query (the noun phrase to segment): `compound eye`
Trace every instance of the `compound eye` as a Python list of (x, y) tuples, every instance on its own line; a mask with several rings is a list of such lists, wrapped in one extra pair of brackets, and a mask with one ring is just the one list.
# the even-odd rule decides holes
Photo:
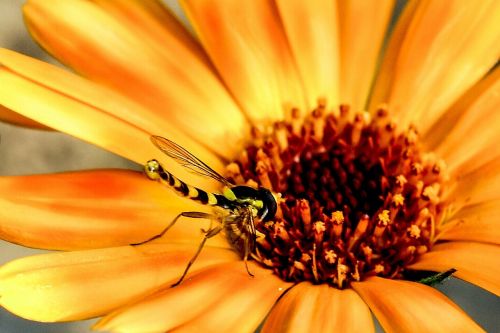
[(261, 211), (261, 217), (264, 222), (268, 221), (274, 218), (275, 215), (277, 210), (277, 204), (276, 199), (272, 192), (265, 188), (260, 188), (259, 190), (261, 197), (262, 202), (263, 201), (264, 205), (263, 209)]

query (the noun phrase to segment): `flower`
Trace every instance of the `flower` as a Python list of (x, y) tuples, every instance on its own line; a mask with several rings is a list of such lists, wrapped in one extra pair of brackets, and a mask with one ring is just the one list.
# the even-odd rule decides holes
[(30, 119), (85, 140), (140, 163), (156, 157), (173, 173), (207, 190), (221, 190), (212, 180), (196, 180), (181, 167), (163, 158), (148, 139), (153, 133), (167, 136), (236, 182), (263, 186), (283, 194), (276, 217), (268, 223), (255, 221), (260, 236), (249, 267), (255, 278), (248, 277), (239, 255), (222, 237), (213, 237), (203, 251), (183, 284), (170, 289), (199, 245), (203, 223), (180, 222), (158, 242), (130, 247), (156, 234), (181, 211), (204, 210), (134, 171), (102, 170), (0, 179), (1, 203), (0, 235), (3, 239), (26, 246), (64, 251), (19, 259), (0, 268), (0, 305), (20, 316), (37, 321), (66, 321), (103, 316), (96, 329), (119, 331), (217, 330), (223, 332), (252, 332), (264, 321), (262, 331), (374, 331), (370, 309), (386, 331), (481, 331), (480, 327), (437, 290), (407, 278), (412, 270), (441, 272), (456, 268), (456, 276), (499, 295), (498, 198), (500, 156), (495, 146), (498, 138), (499, 70), (493, 67), (498, 59), (500, 7), (498, 2), (425, 1), (408, 3), (384, 48), (383, 43), (394, 1), (343, 2), (257, 1), (213, 3), (206, 0), (187, 0), (182, 2), (199, 38), (200, 44), (156, 1), (57, 0), (50, 3), (32, 0), (24, 7), (27, 26), (39, 43), (81, 77), (7, 50), (0, 50), (0, 99), (2, 118), (31, 126)]

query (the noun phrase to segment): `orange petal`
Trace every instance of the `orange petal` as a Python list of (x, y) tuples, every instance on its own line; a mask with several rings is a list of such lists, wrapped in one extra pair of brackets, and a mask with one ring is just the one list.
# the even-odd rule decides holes
[(489, 162), (469, 173), (457, 176), (455, 181), (452, 182), (453, 186), (446, 195), (449, 202), (450, 202), (449, 209), (453, 211), (456, 211), (467, 205), (470, 205), (491, 200), (500, 199), (500, 157)]
[(352, 289), (341, 290), (335, 289), (323, 284), (315, 286), (305, 282), (297, 285), (284, 295), (273, 309), (265, 323), (262, 330), (263, 333), (272, 332), (374, 332), (375, 330), (370, 310), (360, 297)]
[(264, 319), (278, 299), (292, 284), (283, 281), (275, 275), (269, 270), (256, 265), (250, 265), (250, 271), (256, 275), (254, 279), (250, 278), (246, 272), (240, 268), (239, 272), (239, 276), (235, 278), (229, 288), (222, 294), (226, 296), (207, 311), (193, 319), (193, 320), (177, 328), (174, 332), (194, 332), (198, 331), (209, 332), (227, 332), (242, 333), (255, 331)]
[(304, 98), (301, 83), (275, 4), (271, 1), (264, 0), (244, 1), (219, 1), (216, 6), (209, 0), (187, 0), (182, 2), (188, 16), (199, 36), (202, 43), (227, 86), (251, 119), (258, 122), (268, 119), (273, 120), (282, 119), (284, 115), (284, 108), (292, 106), (305, 110)]
[(484, 332), (471, 318), (445, 296), (436, 290), (428, 286), (413, 282), (387, 279), (375, 277), (362, 282), (353, 283), (352, 286), (368, 305), (379, 321), (385, 332), (409, 333), (418, 332)]
[[(194, 42), (184, 42), (190, 38), (173, 16), (165, 10), (154, 15), (148, 4), (118, 2), (113, 4), (98, 4), (80, 0), (58, 0), (49, 2), (32, 0), (24, 8), (25, 18), (30, 31), (40, 44), (64, 63), (91, 79), (112, 87), (146, 107), (158, 118), (167, 119), (171, 126), (187, 133), (198, 141), (223, 156), (230, 158), (239, 150), (247, 130), (247, 125), (242, 113), (213, 71), (198, 47), (193, 46)], [(168, 128), (154, 134), (171, 136)], [(131, 10), (139, 17), (135, 24), (130, 23), (136, 19), (128, 14)]]
[(450, 218), (443, 226), (444, 230), (438, 237), (445, 240), (455, 240), (474, 241), (500, 244), (500, 200), (497, 199), (467, 206), (461, 209)]
[[(454, 129), (457, 124), (478, 100), (485, 96), (486, 91), (490, 90), (493, 85), (497, 82), (500, 76), (500, 68), (496, 67), (472, 87), (458, 99), (457, 99), (453, 105), (449, 107), (433, 125), (430, 129), (421, 135), (421, 139), (427, 149), (430, 150), (443, 149), (442, 144)], [(483, 111), (481, 110), (476, 108), (476, 111)]]
[(339, 58), (337, 10), (335, 2), (326, 0), (315, 1), (289, 0), (280, 0), (276, 2), (283, 25), (304, 86), (308, 106), (315, 106), (319, 98), (323, 98), (331, 105), (337, 106), (339, 101)]
[[(469, 97), (467, 93), (465, 98), (460, 100), (463, 106), (458, 106), (457, 109), (464, 108), (464, 109), (459, 119), (448, 134), (443, 138), (436, 149), (436, 153), (446, 160), (450, 169), (458, 173), (462, 173), (471, 168), (471, 164), (477, 164), (489, 157), (498, 156), (498, 150), (491, 151), (491, 144), (495, 144), (495, 148), (500, 138), (500, 100), (500, 69), (497, 69), (478, 85), (478, 89), (472, 89), (472, 93), (477, 95)], [(467, 133), (467, 140), (464, 140), (464, 133)], [(470, 102), (466, 99), (474, 99)]]
[[(42, 62), (5, 49), (0, 49), (0, 82), (0, 103), (11, 110), (41, 123), (89, 142), (139, 163), (144, 163), (153, 157), (163, 156), (151, 143), (149, 139), (150, 135), (166, 132), (170, 138), (185, 147), (214, 168), (219, 170), (223, 168), (220, 159), (174, 127), (168, 120), (154, 115), (150, 111), (112, 91), (54, 66)], [(189, 173), (175, 163), (170, 163), (169, 168), (178, 175), (185, 178)]]
[(213, 266), (193, 275), (177, 287), (164, 290), (129, 306), (119, 309), (102, 319), (94, 328), (101, 330), (117, 332), (162, 332), (170, 330), (192, 332), (198, 331), (205, 332), (253, 332), (265, 317), (276, 300), (290, 285), (272, 274), (272, 272), (253, 264), (249, 265), (251, 270), (255, 275), (254, 279), (250, 277), (245, 270), (243, 263), (239, 262)]
[(1, 105), (0, 106), (0, 121), (10, 123), (15, 125), (20, 126), (37, 129), (50, 130), (47, 126), (41, 124), (31, 119), (22, 116), (16, 113)]
[(339, 9), (341, 62), (340, 89), (341, 95), (340, 103), (349, 103), (354, 110), (364, 110), (366, 107), (367, 100), (376, 72), (379, 55), (391, 16), (395, 1), (394, 0), (348, 1), (338, 1)]
[[(0, 267), (0, 305), (19, 316), (36, 321), (63, 321), (78, 320), (103, 315), (124, 304), (141, 298), (165, 285), (169, 285), (179, 277), (197, 247), (177, 244), (131, 246), (73, 252), (52, 253), (22, 258)], [(208, 265), (235, 260), (236, 256), (233, 251), (206, 247), (195, 263), (193, 272)]]
[[(8, 177), (0, 177), (0, 191), (3, 195), (0, 201), (0, 237), (5, 240), (26, 246), (38, 248), (66, 250), (126, 245), (143, 241), (157, 234), (182, 211), (206, 210), (206, 208), (178, 195), (155, 182), (149, 180), (143, 174), (131, 171), (100, 170), (83, 172), (28, 176)], [(210, 223), (206, 220), (181, 219), (161, 240), (170, 239), (197, 243), (203, 238), (199, 228), (206, 227)], [(214, 238), (215, 244), (223, 246), (228, 243), (221, 238)]]
[(500, 284), (499, 280), (500, 272), (500, 247), (496, 245), (471, 242), (446, 242), (448, 243), (438, 244), (433, 247), (431, 251), (419, 257), (418, 261), (410, 266), (410, 268), (421, 270), (444, 271), (454, 267), (457, 271), (454, 275), (464, 280), (477, 285), (497, 295), (500, 295)]
[(396, 21), (395, 26), (390, 32), (390, 37), (386, 43), (388, 44), (384, 48), (380, 65), (375, 80), (369, 100), (370, 101), (369, 110), (376, 110), (381, 104), (387, 101), (390, 89), (394, 83), (395, 74), (397, 69), (394, 65), (398, 58), (400, 49), (419, 3), (418, 1), (411, 1), (406, 3), (402, 9), (400, 14)]
[[(413, 122), (419, 125), (420, 131), (425, 132), (458, 97), (491, 69), (497, 61), (500, 50), (500, 35), (497, 30), (500, 19), (500, 2), (493, 0), (480, 2), (455, 0), (456, 1), (420, 1), (406, 31), (402, 44), (394, 43), (390, 46), (399, 49), (394, 61), (384, 63), (382, 71), (389, 69), (393, 77), (389, 80), (377, 82), (373, 104), (388, 102), (391, 108), (396, 110), (403, 125)], [(388, 54), (395, 52), (389, 49)]]
[(112, 13), (112, 17), (117, 17), (126, 28), (129, 28), (136, 32), (140, 30), (144, 37), (154, 39), (156, 46), (161, 47), (166, 41), (174, 38), (178, 40), (177, 45), (187, 48), (193, 57), (196, 57), (210, 68), (210, 63), (208, 57), (199, 44), (170, 10), (160, 0), (115, 0), (111, 1), (105, 0), (90, 0), (102, 8), (108, 13)]

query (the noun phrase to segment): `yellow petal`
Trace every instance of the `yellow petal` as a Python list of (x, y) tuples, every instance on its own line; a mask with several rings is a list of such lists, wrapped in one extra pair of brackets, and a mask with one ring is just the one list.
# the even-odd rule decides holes
[(315, 1), (289, 0), (279, 0), (276, 2), (283, 25), (304, 86), (307, 103), (310, 107), (315, 106), (319, 98), (324, 98), (330, 106), (337, 106), (339, 101), (339, 58), (337, 10), (335, 2), (326, 0)]
[(182, 2), (187, 14), (208, 54), (231, 92), (252, 120), (259, 122), (270, 120), (283, 119), (285, 107), (295, 106), (305, 111), (304, 98), (301, 83), (296, 68), (275, 4), (266, 0), (242, 1), (219, 1), (216, 6), (210, 0), (187, 0)]
[(444, 230), (439, 236), (440, 239), (449, 240), (453, 240), (474, 241), (500, 244), (500, 200), (498, 199), (467, 206), (461, 209), (448, 220), (443, 226)]
[[(126, 98), (104, 87), (53, 66), (5, 49), (0, 49), (0, 95), (0, 103), (11, 110), (53, 128), (99, 146), (141, 164), (154, 157), (159, 158), (163, 155), (152, 144), (149, 139), (151, 135), (166, 132), (171, 139), (182, 145), (215, 169), (224, 169), (220, 159), (174, 127), (168, 120), (164, 119)], [(169, 169), (182, 178), (188, 179), (193, 176), (175, 163), (170, 162)]]
[(411, 265), (410, 268), (420, 270), (445, 271), (451, 268), (458, 270), (453, 275), (464, 280), (477, 285), (497, 295), (500, 295), (500, 283), (498, 278), (500, 275), (500, 248), (498, 245), (470, 242), (448, 242), (441, 244), (435, 245), (432, 250), (419, 258), (417, 262)]
[[(178, 129), (189, 134), (200, 143), (228, 158), (233, 157), (241, 147), (242, 141), (247, 131), (247, 124), (240, 110), (210, 67), (198, 48), (192, 47), (193, 42), (185, 44), (185, 40), (189, 38), (187, 32), (179, 32), (180, 26), (170, 14), (164, 10), (160, 15), (167, 23), (163, 27), (160, 17), (151, 14), (147, 4), (107, 4), (102, 7), (98, 4), (80, 0), (58, 0), (49, 2), (32, 0), (24, 7), (24, 11), (28, 27), (37, 41), (60, 60), (88, 78), (109, 86), (147, 107), (158, 118), (162, 118)], [(129, 23), (135, 19), (127, 14), (132, 5), (141, 17), (134, 25)], [(168, 126), (165, 130), (154, 134), (171, 136)], [(145, 22), (149, 23), (143, 28), (135, 27)]]
[[(126, 245), (143, 241), (159, 233), (182, 211), (206, 210), (206, 208), (180, 196), (158, 184), (147, 179), (145, 175), (134, 171), (101, 170), (84, 172), (12, 177), (0, 177), (0, 237), (5, 240), (30, 247), (49, 249), (68, 250)], [(160, 240), (174, 239), (178, 242), (183, 241), (197, 243), (203, 238), (199, 228), (208, 226), (209, 222), (205, 220), (182, 219)], [(228, 243), (223, 239), (216, 237), (211, 244), (223, 246)]]
[[(391, 108), (396, 110), (403, 125), (414, 121), (424, 133), (458, 97), (484, 75), (497, 61), (500, 50), (500, 35), (498, 31), (498, 23), (500, 19), (500, 2), (493, 0), (480, 2), (457, 0), (453, 1), (420, 1), (400, 46), (397, 42), (390, 46), (400, 49), (397, 56), (388, 66), (392, 67), (392, 79), (377, 83), (374, 104), (388, 102)], [(385, 93), (377, 92), (382, 89)], [(387, 70), (383, 66), (382, 71)]]
[(436, 290), (428, 286), (413, 282), (386, 279), (375, 277), (362, 282), (355, 282), (352, 286), (368, 305), (379, 321), (385, 332), (409, 333), (420, 332), (483, 332), (483, 330), (458, 307), (445, 296)]
[[(187, 263), (196, 250), (196, 246), (191, 246), (176, 244), (131, 246), (93, 250), (45, 254), (19, 259), (0, 267), (0, 305), (19, 316), (36, 321), (63, 321), (78, 320), (103, 315), (124, 304), (143, 297), (165, 285), (169, 285), (180, 276)], [(236, 255), (233, 251), (206, 247), (195, 263), (192, 272), (209, 265), (235, 260)]]
[(31, 119), (22, 116), (16, 113), (1, 105), (0, 106), (0, 121), (10, 123), (15, 125), (20, 126), (37, 129), (50, 130), (47, 126), (41, 124)]
[[(500, 100), (500, 69), (497, 69), (482, 82), (477, 89), (471, 90), (476, 96), (468, 96), (459, 102), (463, 104), (464, 109), (458, 120), (451, 130), (441, 141), (436, 149), (436, 153), (441, 157), (445, 159), (451, 171), (462, 173), (471, 168), (471, 165), (476, 165), (487, 158), (491, 158), (500, 154), (497, 149), (491, 151), (491, 144), (495, 144), (495, 148), (500, 138)], [(467, 136), (467, 140), (463, 140), (465, 132)], [(473, 101), (468, 103), (467, 99), (473, 99)], [(459, 104), (456, 109), (460, 110)]]
[(323, 284), (315, 286), (306, 282), (297, 285), (281, 298), (270, 314), (263, 327), (262, 332), (374, 332), (375, 330), (370, 310), (360, 297), (352, 289), (341, 290), (335, 289)]
[(381, 1), (373, 0), (367, 1), (343, 0), (338, 2), (339, 10), (341, 63), (340, 88), (340, 103), (349, 103), (354, 110), (365, 110), (367, 100), (376, 72), (378, 58), (388, 26), (395, 0), (385, 0)]
[(265, 317), (275, 301), (291, 285), (274, 276), (271, 271), (252, 264), (250, 268), (255, 277), (251, 277), (247, 274), (242, 261), (237, 262), (214, 266), (194, 274), (187, 280), (177, 287), (164, 290), (129, 306), (119, 309), (102, 319), (94, 328), (101, 330), (117, 332), (163, 332), (172, 330), (176, 331), (196, 332), (253, 332)]

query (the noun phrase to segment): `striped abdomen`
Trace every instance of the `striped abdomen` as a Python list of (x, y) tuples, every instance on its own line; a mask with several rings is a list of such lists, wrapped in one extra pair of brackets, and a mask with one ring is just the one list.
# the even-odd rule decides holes
[(168, 186), (181, 195), (204, 204), (215, 206), (220, 206), (227, 209), (230, 204), (230, 202), (222, 195), (211, 193), (187, 184), (166, 170), (155, 160), (150, 160), (145, 165), (145, 173), (150, 179), (159, 181), (163, 184)]

